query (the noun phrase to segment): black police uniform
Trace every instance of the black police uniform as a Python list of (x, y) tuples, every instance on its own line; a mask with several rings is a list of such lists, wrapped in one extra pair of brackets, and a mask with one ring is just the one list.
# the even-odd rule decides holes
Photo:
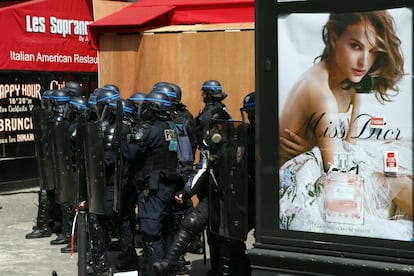
[(155, 275), (152, 271), (152, 263), (161, 260), (164, 255), (164, 244), (163, 235), (165, 223), (171, 208), (171, 201), (176, 188), (176, 184), (178, 180), (176, 173), (177, 158), (176, 152), (169, 150), (172, 130), (166, 122), (158, 121), (148, 121), (141, 124), (138, 128), (135, 138), (136, 144), (130, 144), (128, 150), (129, 160), (144, 157), (143, 184), (138, 195), (138, 213), (140, 228), (144, 251), (144, 264), (142, 268), (143, 275)]
[[(202, 231), (207, 224), (209, 219), (208, 204), (209, 167), (209, 157), (208, 146), (206, 142), (209, 134), (209, 121), (212, 119), (220, 119), (227, 120), (232, 118), (227, 112), (225, 105), (219, 101), (210, 99), (206, 101), (205, 107), (195, 119), (195, 128), (200, 154), (199, 162), (197, 166), (197, 172), (191, 177), (189, 182), (192, 187), (186, 187), (183, 191), (179, 192), (186, 199), (197, 193), (199, 200), (197, 207), (192, 207), (182, 220), (179, 229), (174, 237), (174, 241), (163, 261), (155, 263), (154, 266), (157, 271), (164, 274), (173, 273), (181, 269), (178, 259), (183, 254), (192, 238), (195, 235)], [(217, 249), (216, 238), (211, 236), (208, 231), (210, 252), (210, 256), (212, 263), (212, 269), (218, 268), (219, 255)]]

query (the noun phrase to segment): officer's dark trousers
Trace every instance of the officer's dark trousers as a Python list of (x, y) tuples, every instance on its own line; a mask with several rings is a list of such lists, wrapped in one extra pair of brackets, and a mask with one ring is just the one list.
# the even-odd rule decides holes
[(162, 260), (165, 254), (165, 243), (163, 237), (163, 233), (171, 211), (171, 203), (175, 190), (175, 185), (171, 184), (160, 183), (158, 191), (151, 191), (148, 195), (142, 190), (138, 195), (138, 217), (141, 228), (141, 234), (143, 246), (143, 251), (144, 255), (141, 273), (143, 275), (156, 275), (153, 267), (153, 263)]

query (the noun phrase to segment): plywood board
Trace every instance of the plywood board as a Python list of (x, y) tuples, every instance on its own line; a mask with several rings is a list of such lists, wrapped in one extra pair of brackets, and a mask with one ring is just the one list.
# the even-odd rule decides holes
[(99, 85), (101, 86), (106, 83), (113, 83), (121, 87), (121, 96), (125, 98), (135, 92), (150, 92), (154, 83), (161, 81), (173, 82), (181, 86), (183, 93), (183, 101), (194, 115), (197, 115), (203, 106), (200, 89), (203, 82), (209, 79), (216, 79), (221, 83), (228, 96), (224, 101), (234, 119), (240, 119), (240, 109), (243, 97), (254, 89), (254, 30), (244, 30), (232, 32), (223, 30), (221, 31), (195, 32), (168, 32), (120, 35), (104, 35), (100, 37), (99, 62)]
[(94, 19), (95, 21), (111, 14), (118, 11), (131, 4), (133, 3), (119, 1), (99, 0), (93, 0), (93, 13)]

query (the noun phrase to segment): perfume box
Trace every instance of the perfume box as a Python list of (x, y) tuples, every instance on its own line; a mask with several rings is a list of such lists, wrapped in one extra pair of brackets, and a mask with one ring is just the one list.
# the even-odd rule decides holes
[(398, 172), (398, 152), (394, 151), (385, 151), (383, 160), (384, 162), (384, 174), (388, 176), (396, 176)]
[(364, 224), (364, 201), (363, 197), (364, 179), (360, 175), (347, 172), (331, 172), (326, 175), (324, 186), (325, 190), (324, 207), (325, 221), (334, 223), (357, 224)]

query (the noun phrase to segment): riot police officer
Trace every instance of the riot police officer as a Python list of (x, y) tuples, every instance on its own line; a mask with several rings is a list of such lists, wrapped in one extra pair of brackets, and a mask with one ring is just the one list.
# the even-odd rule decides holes
[[(248, 229), (251, 230), (255, 228), (255, 159), (256, 155), (255, 148), (255, 91), (249, 93), (244, 97), (243, 102), (243, 106), (241, 109), (242, 117), (244, 122), (248, 121), (247, 134), (248, 165), (248, 225)], [(243, 115), (245, 112), (247, 115), (247, 120), (246, 120)]]
[(118, 144), (116, 157), (117, 159), (117, 165), (115, 173), (115, 189), (120, 192), (114, 194), (115, 198), (113, 221), (115, 233), (118, 237), (118, 243), (116, 242), (113, 244), (119, 244), (121, 252), (118, 256), (119, 261), (116, 265), (117, 271), (139, 270), (139, 258), (135, 250), (135, 244), (134, 237), (136, 221), (136, 213), (135, 215), (137, 187), (132, 179), (129, 178), (132, 171), (121, 152), (121, 148), (123, 144), (127, 144), (133, 134), (132, 130), (134, 129), (137, 123), (136, 116), (138, 116), (134, 102), (128, 99), (121, 99), (115, 102), (113, 101), (108, 104), (116, 111), (117, 123), (116, 127), (121, 129), (117, 136)]
[[(73, 168), (73, 193), (75, 194), (72, 202), (68, 202), (67, 213), (63, 222), (66, 226), (64, 228), (62, 240), (60, 243), (67, 243), (66, 247), (61, 248), (61, 253), (70, 253), (72, 248), (69, 241), (72, 234), (71, 232), (73, 224), (75, 206), (80, 202), (86, 199), (86, 182), (84, 164), (84, 156), (83, 147), (80, 135), (81, 130), (80, 125), (88, 118), (90, 109), (88, 105), (88, 100), (83, 96), (73, 96), (68, 103), (65, 117), (71, 122), (69, 126), (71, 156)], [(75, 253), (77, 250), (77, 239), (75, 239), (74, 247), (73, 249)], [(53, 244), (59, 244), (59, 240), (57, 239), (50, 242), (56, 242)]]
[[(243, 100), (243, 105), (240, 109), (243, 121), (240, 125), (235, 122), (227, 124), (226, 129), (222, 128), (222, 136), (227, 133), (227, 137), (219, 139), (214, 139), (210, 143), (210, 156), (214, 155), (212, 167), (212, 172), (217, 180), (223, 182), (210, 191), (210, 211), (219, 213), (213, 217), (220, 217), (222, 221), (230, 221), (230, 223), (224, 223), (218, 220), (211, 221), (210, 226), (212, 230), (220, 236), (219, 257), (219, 264), (217, 275), (226, 275), (251, 276), (250, 263), (250, 259), (245, 255), (246, 247), (245, 243), (248, 232), (254, 228), (255, 184), (255, 93), (251, 92), (246, 95)], [(228, 174), (228, 168), (225, 167), (227, 163), (232, 173)], [(218, 140), (224, 140), (227, 142), (222, 143)], [(225, 157), (219, 155), (225, 152)], [(214, 143), (216, 148), (212, 150)], [(215, 205), (216, 202), (220, 202), (219, 204)]]
[[(125, 165), (126, 169), (126, 182), (122, 192), (122, 204), (120, 214), (121, 217), (119, 233), (119, 243), (121, 250), (121, 252), (118, 257), (119, 261), (116, 266), (118, 271), (124, 271), (137, 270), (139, 267), (139, 259), (136, 253), (135, 247), (140, 243), (140, 239), (137, 234), (139, 233), (139, 225), (136, 213), (137, 201), (137, 194), (139, 187), (142, 187), (143, 177), (143, 168), (144, 160), (143, 157), (132, 160), (127, 160)], [(129, 126), (129, 131), (126, 139), (128, 143), (135, 134), (137, 129), (137, 125), (141, 122), (142, 105), (145, 99), (146, 93), (140, 92), (135, 92), (126, 101), (131, 104), (132, 110), (132, 114), (129, 116), (132, 123)]]
[[(66, 109), (71, 97), (67, 91), (63, 90), (55, 90), (50, 97), (53, 111), (54, 113), (53, 119), (49, 122), (51, 139), (53, 140), (51, 147), (53, 152), (55, 184), (55, 200), (59, 205), (61, 217), (61, 232), (57, 236), (56, 241), (60, 241), (56, 244), (68, 243), (70, 238), (70, 234), (68, 219), (73, 211), (68, 203), (72, 203), (73, 192), (72, 177), (72, 170), (71, 155), (69, 141), (69, 127), (70, 123), (65, 115)], [(55, 244), (53, 239), (50, 244)]]
[(36, 220), (36, 225), (34, 225), (32, 231), (24, 236), (28, 239), (47, 237), (50, 237), (52, 232), (60, 232), (60, 227), (55, 227), (55, 231), (52, 230), (53, 226), (60, 225), (60, 212), (56, 212), (57, 208), (55, 200), (55, 187), (54, 172), (52, 168), (51, 157), (52, 154), (50, 146), (51, 142), (48, 122), (52, 120), (54, 112), (52, 110), (51, 96), (55, 90), (45, 90), (42, 96), (41, 106), (34, 109), (33, 114), (35, 126), (35, 147), (38, 157), (38, 168), (40, 187), (38, 201), (38, 208)]
[[(50, 242), (51, 245), (69, 244), (71, 237), (71, 233), (74, 215), (75, 197), (75, 187), (76, 165), (75, 152), (78, 147), (76, 138), (78, 121), (79, 117), (85, 113), (88, 108), (86, 105), (86, 99), (81, 96), (81, 88), (79, 84), (74, 82), (67, 82), (64, 89), (55, 92), (52, 96), (55, 101), (61, 102), (63, 97), (69, 96), (69, 100), (64, 107), (64, 114), (62, 120), (55, 121), (54, 132), (55, 148), (57, 152), (56, 159), (56, 164), (59, 186), (58, 194), (60, 199), (60, 205), (62, 216), (62, 231), (55, 239)], [(61, 249), (62, 253), (70, 252), (69, 246)]]
[[(190, 176), (193, 172), (194, 156), (196, 148), (196, 144), (194, 132), (194, 119), (192, 114), (186, 109), (185, 105), (181, 103), (182, 92), (180, 87), (175, 84), (167, 82), (158, 82), (153, 87), (153, 91), (164, 93), (169, 97), (172, 106), (171, 115), (172, 122), (187, 135), (192, 147), (192, 153), (191, 164), (187, 161), (184, 169), (183, 180), (181, 183), (177, 183), (176, 192), (181, 191)], [(166, 247), (170, 247), (174, 237), (182, 218), (192, 205), (191, 199), (188, 199), (184, 202), (179, 204), (173, 200), (172, 202), (169, 223), (170, 226), (165, 233)], [(185, 270), (185, 264), (189, 262), (185, 261), (184, 255), (180, 257), (180, 261), (183, 265), (183, 270)]]
[[(97, 121), (93, 122), (91, 128), (96, 127), (96, 130), (102, 134), (96, 137), (97, 140), (101, 137), (102, 141), (97, 141), (92, 145), (88, 145), (90, 151), (95, 148), (97, 154), (101, 156), (103, 160), (98, 160), (104, 165), (93, 171), (103, 170), (103, 178), (93, 175), (91, 171), (87, 172), (88, 186), (88, 201), (89, 209), (88, 220), (91, 255), (93, 264), (93, 268), (95, 275), (110, 275), (110, 269), (107, 259), (107, 246), (110, 240), (111, 220), (114, 197), (115, 150), (116, 112), (110, 103), (116, 101), (120, 98), (119, 92), (112, 89), (102, 89), (96, 96), (96, 112), (98, 117)], [(97, 161), (91, 160), (91, 156), (88, 156), (87, 164), (91, 167), (95, 165)], [(90, 199), (89, 195), (94, 197)]]
[[(226, 110), (225, 106), (222, 102), (228, 95), (222, 91), (222, 85), (217, 80), (208, 80), (203, 83), (201, 88), (203, 100), (205, 104), (204, 108), (195, 119), (198, 148), (200, 152), (199, 162), (197, 166), (197, 171), (189, 181), (185, 188), (181, 191), (177, 193), (175, 198), (179, 202), (184, 202), (193, 195), (197, 194), (199, 201), (198, 205), (190, 210), (181, 221), (181, 224), (175, 236), (174, 241), (163, 260), (154, 264), (154, 267), (158, 273), (165, 275), (169, 273), (174, 273), (181, 269), (179, 262), (178, 264), (179, 257), (183, 254), (194, 235), (204, 230), (209, 218), (208, 207), (209, 175), (209, 154), (208, 143), (210, 128), (209, 123), (211, 119), (216, 119), (229, 120), (231, 117)], [(212, 235), (209, 235), (209, 242), (212, 271), (218, 271), (219, 255), (217, 241)]]
[(171, 129), (167, 121), (170, 121), (171, 102), (166, 94), (156, 91), (152, 91), (146, 96), (143, 104), (141, 117), (143, 121), (138, 124), (134, 137), (131, 137), (131, 142), (125, 149), (125, 153), (130, 161), (131, 160), (143, 158), (144, 162), (142, 187), (139, 188), (138, 199), (138, 215), (142, 240), (143, 252), (142, 262), (140, 271), (142, 275), (155, 275), (153, 268), (153, 263), (161, 260), (164, 255), (164, 238), (163, 233), (171, 206), (172, 198), (176, 188), (176, 183), (180, 181), (181, 177), (176, 173), (177, 161), (177, 154), (175, 150), (172, 146), (176, 141), (176, 137), (173, 129)]

